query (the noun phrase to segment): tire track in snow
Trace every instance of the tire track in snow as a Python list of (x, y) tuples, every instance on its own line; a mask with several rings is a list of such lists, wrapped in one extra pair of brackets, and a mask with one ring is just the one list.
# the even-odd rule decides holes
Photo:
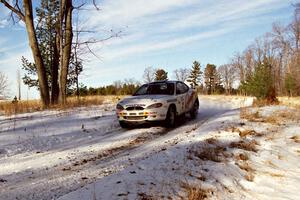
[[(94, 140), (107, 139), (116, 134), (123, 134), (127, 133), (130, 137), (132, 132), (139, 131), (130, 140), (124, 143), (119, 143), (113, 147), (89, 153), (91, 154), (76, 155), (65, 163), (56, 166), (50, 169), (45, 168), (40, 171), (34, 171), (23, 174), (23, 179), (16, 182), (9, 183), (5, 183), (5, 187), (0, 187), (2, 197), (7, 197), (4, 199), (14, 199), (14, 197), (36, 199), (52, 199), (77, 189), (86, 184), (94, 182), (96, 179), (113, 174), (129, 166), (138, 161), (145, 159), (150, 156), (161, 151), (164, 151), (171, 146), (175, 145), (189, 136), (192, 132), (200, 127), (204, 123), (215, 116), (223, 113), (231, 109), (211, 110), (207, 109), (199, 113), (201, 115), (195, 120), (185, 123), (181, 126), (174, 129), (162, 129), (158, 132), (155, 128), (144, 130), (112, 130), (100, 135), (105, 136), (94, 139)], [(157, 145), (144, 152), (144, 146), (150, 146), (155, 143)], [(84, 157), (76, 158), (76, 156), (86, 156)], [(154, 133), (150, 131), (154, 129)]]

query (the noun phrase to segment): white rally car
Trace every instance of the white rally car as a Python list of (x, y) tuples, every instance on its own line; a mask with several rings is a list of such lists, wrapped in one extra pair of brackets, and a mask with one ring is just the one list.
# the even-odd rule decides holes
[(177, 116), (183, 115), (189, 113), (192, 118), (196, 117), (198, 112), (199, 104), (197, 93), (194, 89), (190, 88), (184, 83), (180, 81), (159, 81), (142, 85), (136, 92), (133, 96), (124, 99), (118, 102), (116, 109), (117, 116), (119, 120), (121, 127), (125, 128), (132, 124), (136, 124), (148, 122), (159, 121), (163, 121), (166, 127), (171, 127), (175, 126)]

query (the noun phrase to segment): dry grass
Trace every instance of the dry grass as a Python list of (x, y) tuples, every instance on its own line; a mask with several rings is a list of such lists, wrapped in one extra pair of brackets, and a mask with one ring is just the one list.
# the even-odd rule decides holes
[(250, 112), (248, 108), (244, 107), (243, 107), (241, 108), (240, 109), (240, 117), (241, 119), (245, 119), (251, 122), (258, 122), (261, 117), (258, 111), (254, 112)]
[(238, 132), (240, 137), (242, 138), (246, 138), (248, 136), (256, 136), (260, 137), (264, 134), (259, 133), (254, 130), (248, 129), (243, 130), (237, 129)]
[(38, 100), (30, 100), (28, 101), (20, 101), (17, 103), (13, 103), (8, 101), (0, 102), (0, 112), (5, 114), (6, 115), (11, 115), (13, 114), (31, 112), (38, 111), (42, 110), (42, 105), (40, 101)]
[(300, 110), (290, 110), (286, 111), (281, 111), (274, 114), (277, 115), (280, 121), (285, 120), (300, 121)]
[(210, 160), (216, 162), (221, 162), (222, 160), (221, 156), (224, 151), (224, 149), (222, 148), (211, 147), (207, 147), (205, 148), (204, 148), (200, 151), (199, 152), (195, 152), (195, 156), (201, 159), (202, 160)]
[(275, 111), (272, 115), (263, 117), (263, 116), (260, 115), (259, 111), (253, 112), (250, 111), (249, 108), (245, 108), (245, 107), (240, 109), (240, 117), (241, 119), (245, 119), (251, 122), (259, 122), (268, 123), (276, 125), (279, 125), (285, 121), (300, 121), (300, 111), (296, 109), (290, 109), (278, 111)]
[(268, 173), (270, 176), (275, 177), (281, 178), (285, 176), (283, 174), (273, 173)]
[[(42, 104), (41, 104), (40, 100), (22, 100), (15, 103), (10, 102), (12, 101), (6, 101), (0, 102), (0, 114), (2, 113), (6, 115), (9, 115), (21, 113), (25, 113), (39, 111), (43, 110)], [(80, 97), (79, 99), (76, 97), (71, 97), (67, 98), (67, 104), (62, 106), (63, 105), (52, 105), (47, 109), (59, 109), (64, 110), (71, 109), (77, 107), (86, 106), (99, 105), (103, 104), (104, 100), (108, 100), (114, 102), (115, 102), (121, 98), (117, 96), (87, 96), (85, 97)]]
[(258, 145), (257, 141), (255, 140), (241, 140), (237, 142), (231, 142), (230, 145), (231, 148), (236, 148), (243, 149), (247, 151), (251, 151), (256, 152), (258, 151), (256, 145)]
[(300, 143), (300, 137), (297, 135), (293, 135), (295, 136), (290, 137), (290, 139), (294, 140), (295, 143)]
[(209, 138), (205, 140), (206, 143), (211, 144), (217, 144), (218, 143), (217, 139), (213, 138)]
[(265, 161), (266, 164), (274, 168), (279, 168), (270, 160)]
[(242, 163), (238, 162), (235, 164), (241, 169), (247, 172), (252, 173), (255, 171), (248, 162), (240, 162)]
[(209, 138), (204, 141), (204, 144), (198, 145), (200, 146), (195, 146), (189, 151), (190, 155), (187, 157), (192, 160), (193, 156), (198, 158), (204, 161), (208, 161), (209, 160), (215, 162), (220, 162), (226, 158), (230, 156), (229, 153), (226, 152), (226, 148), (218, 144), (218, 140), (217, 140), (213, 138)]
[(282, 123), (284, 123), (286, 121), (300, 121), (300, 111), (298, 112), (294, 110), (287, 110), (285, 111), (279, 111), (275, 112), (270, 116), (262, 118), (261, 117), (261, 122), (270, 123), (270, 124), (279, 125)]
[(259, 99), (254, 99), (252, 106), (259, 107), (261, 107), (271, 105), (278, 105), (279, 103), (278, 99), (271, 99), (273, 100), (267, 99), (261, 99), (257, 100)]
[(249, 160), (249, 158), (248, 154), (244, 153), (240, 153), (237, 155), (235, 155), (235, 159), (238, 160), (245, 161)]
[(296, 108), (300, 109), (300, 97), (278, 97), (278, 98), (280, 102), (280, 104), (285, 105)]
[(236, 164), (240, 169), (245, 171), (246, 172), (245, 176), (244, 176), (247, 181), (252, 182), (253, 182), (255, 175), (254, 176), (255, 171), (249, 163), (244, 161), (245, 162), (237, 162)]
[(201, 200), (209, 198), (210, 195), (212, 191), (209, 189), (205, 189), (200, 186), (195, 186), (187, 184), (182, 184), (182, 187), (186, 190), (187, 194), (187, 200)]
[(154, 200), (155, 198), (153, 196), (145, 194), (146, 193), (138, 193), (139, 198), (137, 199), (142, 200)]
[(245, 179), (250, 182), (253, 182), (254, 180), (254, 174), (252, 173), (248, 173), (245, 175)]

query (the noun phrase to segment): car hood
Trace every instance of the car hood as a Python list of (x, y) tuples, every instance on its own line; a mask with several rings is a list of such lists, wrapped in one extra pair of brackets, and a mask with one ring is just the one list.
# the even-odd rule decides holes
[(141, 95), (137, 96), (133, 96), (125, 98), (118, 103), (124, 106), (133, 105), (146, 106), (157, 102), (161, 102), (166, 100), (174, 98), (174, 96), (168, 95)]

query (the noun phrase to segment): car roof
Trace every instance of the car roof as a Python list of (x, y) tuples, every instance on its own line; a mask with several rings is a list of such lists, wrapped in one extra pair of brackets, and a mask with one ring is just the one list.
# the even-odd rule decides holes
[(175, 83), (180, 82), (182, 81), (170, 80), (164, 80), (160, 81), (156, 81), (148, 83), (146, 84), (150, 84), (163, 83)]

